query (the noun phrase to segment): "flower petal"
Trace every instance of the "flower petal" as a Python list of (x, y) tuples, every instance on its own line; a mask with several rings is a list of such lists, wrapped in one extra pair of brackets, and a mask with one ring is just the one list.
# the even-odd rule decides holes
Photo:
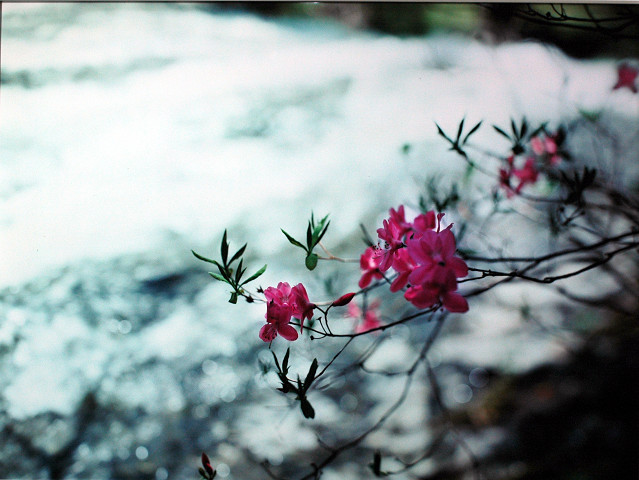
[(298, 333), (291, 325), (287, 324), (279, 324), (277, 327), (277, 331), (281, 336), (287, 340), (291, 341), (295, 341), (298, 337)]

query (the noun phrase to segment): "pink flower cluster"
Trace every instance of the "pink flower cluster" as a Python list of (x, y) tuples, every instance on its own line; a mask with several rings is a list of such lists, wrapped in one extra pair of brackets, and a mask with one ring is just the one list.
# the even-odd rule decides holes
[(505, 161), (506, 165), (499, 170), (499, 175), (500, 185), (506, 192), (508, 198), (520, 193), (523, 187), (534, 184), (538, 181), (541, 168), (545, 166), (556, 166), (561, 160), (561, 154), (559, 150), (559, 133), (552, 135), (541, 134), (530, 139), (530, 146), (531, 154), (525, 157), (522, 157), (511, 154)]
[(266, 323), (261, 329), (259, 333), (260, 338), (266, 342), (270, 342), (276, 338), (278, 334), (287, 340), (292, 341), (298, 339), (298, 333), (290, 324), (291, 317), (294, 317), (300, 320), (300, 331), (302, 331), (305, 319), (310, 319), (313, 315), (313, 309), (317, 306), (310, 302), (305, 288), (301, 283), (291, 288), (289, 284), (285, 282), (280, 282), (276, 288), (272, 287), (268, 287), (264, 292), (267, 302)]
[(375, 247), (369, 247), (360, 258), (362, 273), (359, 285), (363, 289), (374, 279), (383, 277), (383, 273), (392, 268), (397, 273), (389, 289), (394, 292), (405, 289), (404, 297), (418, 308), (428, 308), (438, 304), (452, 312), (466, 312), (469, 308), (466, 299), (457, 292), (457, 279), (468, 275), (468, 268), (465, 262), (455, 255), (456, 243), (454, 235), (451, 230), (452, 224), (442, 230), (441, 225), (442, 213), (436, 215), (433, 210), (419, 215), (411, 222), (406, 221), (404, 205), (395, 210), (390, 208), (390, 218), (383, 220), (383, 227), (377, 230), (378, 236), (383, 243)]

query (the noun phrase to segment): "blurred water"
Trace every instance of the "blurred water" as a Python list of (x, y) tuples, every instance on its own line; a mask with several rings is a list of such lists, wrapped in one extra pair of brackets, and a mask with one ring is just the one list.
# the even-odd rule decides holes
[[(597, 107), (607, 100), (615, 75), (612, 62), (574, 62), (549, 47), (531, 43), (488, 47), (467, 39), (446, 36), (404, 39), (351, 31), (333, 23), (269, 21), (245, 14), (211, 14), (184, 4), (3, 4), (0, 146), (1, 349), (0, 371), (5, 477), (191, 478), (199, 450), (206, 448), (232, 466), (229, 478), (260, 478), (241, 471), (239, 453), (244, 446), (278, 464), (285, 452), (316, 448), (311, 428), (294, 415), (285, 416), (271, 433), (260, 411), (242, 406), (277, 399), (256, 375), (256, 357), (264, 347), (255, 335), (264, 315), (259, 306), (229, 307), (225, 289), (210, 282), (205, 267), (191, 258), (190, 249), (212, 255), (226, 226), (236, 247), (246, 240), (255, 268), (269, 262), (264, 286), (281, 280), (313, 282), (278, 229), (301, 235), (310, 212), (333, 215), (327, 243), (341, 245), (345, 253), (357, 253), (360, 221), (373, 228), (390, 206), (415, 201), (423, 179), (438, 172), (453, 178), (465, 168), (436, 136), (434, 121), (451, 131), (465, 114), (470, 122), (502, 123), (524, 114), (532, 121), (559, 120), (559, 113)], [(341, 275), (341, 286), (352, 289), (357, 273), (355, 266)], [(470, 353), (481, 359), (492, 355), (488, 346)], [(330, 425), (334, 406), (320, 398)], [(528, 342), (531, 351), (541, 357), (549, 352)], [(401, 154), (404, 143), (415, 145), (410, 156)], [(477, 141), (492, 148), (490, 135)], [(28, 454), (15, 457), (28, 444)], [(352, 395), (340, 403), (352, 405)]]

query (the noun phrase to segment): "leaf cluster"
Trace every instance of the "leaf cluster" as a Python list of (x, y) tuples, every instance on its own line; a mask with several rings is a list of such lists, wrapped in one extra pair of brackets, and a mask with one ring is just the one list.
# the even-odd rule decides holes
[[(243, 286), (248, 283), (256, 279), (265, 272), (267, 265), (265, 265), (252, 275), (246, 279), (242, 278), (247, 269), (243, 265), (243, 255), (247, 246), (246, 243), (229, 258), (229, 249), (230, 245), (227, 239), (227, 231), (225, 230), (223, 236), (220, 249), (221, 259), (221, 263), (217, 261), (203, 256), (192, 250), (193, 255), (200, 260), (216, 265), (219, 272), (209, 272), (210, 275), (217, 280), (229, 284), (233, 289), (229, 302), (235, 304), (239, 295), (245, 296), (248, 302), (252, 301), (252, 297), (246, 295)], [(233, 268), (233, 263), (237, 261), (237, 266)]]
[(469, 132), (463, 135), (463, 131), (465, 120), (465, 116), (459, 124), (457, 134), (455, 139), (453, 139), (447, 135), (437, 123), (435, 123), (439, 134), (450, 143), (451, 147), (448, 149), (458, 153), (467, 159), (467, 155), (463, 148), (467, 142), (469, 137), (473, 134), (481, 127), (482, 121), (478, 122)]
[(513, 154), (518, 155), (524, 152), (524, 145), (526, 141), (535, 136), (546, 129), (547, 122), (543, 123), (537, 128), (535, 130), (529, 131), (529, 126), (525, 116), (521, 122), (520, 126), (518, 127), (514, 119), (511, 118), (511, 133), (509, 134), (503, 129), (495, 125), (492, 126), (497, 132), (509, 140), (512, 144), (512, 150)]
[(419, 202), (420, 210), (424, 213), (430, 210), (428, 200), (435, 207), (436, 212), (441, 212), (449, 208), (454, 208), (460, 200), (457, 183), (453, 183), (449, 191), (441, 193), (441, 191), (438, 187), (439, 180), (432, 176), (426, 185), (427, 198), (420, 194)]
[(296, 382), (291, 382), (287, 376), (289, 368), (288, 362), (290, 353), (290, 348), (288, 348), (281, 364), (276, 355), (272, 350), (272, 354), (278, 371), (277, 373), (282, 385), (278, 390), (285, 394), (292, 393), (296, 393), (296, 400), (300, 401), (301, 410), (305, 418), (315, 418), (315, 412), (311, 404), (307, 398), (307, 392), (310, 387), (316, 378), (318, 366), (318, 362), (315, 357), (304, 380), (298, 375)]
[(561, 173), (562, 180), (568, 191), (568, 195), (565, 201), (568, 204), (572, 204), (583, 205), (583, 194), (586, 189), (593, 185), (597, 172), (595, 168), (584, 167), (581, 176), (578, 171), (573, 171), (573, 175), (571, 179), (563, 170)]
[(317, 264), (319, 256), (313, 252), (313, 250), (321, 240), (325, 234), (330, 223), (327, 215), (316, 224), (313, 213), (312, 212), (308, 225), (306, 235), (306, 245), (292, 237), (292, 236), (282, 229), (281, 230), (291, 244), (304, 250), (306, 254), (305, 260), (305, 264), (308, 270), (314, 270)]

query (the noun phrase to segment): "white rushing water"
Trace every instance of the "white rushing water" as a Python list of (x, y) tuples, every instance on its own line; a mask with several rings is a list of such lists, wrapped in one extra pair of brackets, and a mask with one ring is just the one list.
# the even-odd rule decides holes
[[(278, 229), (301, 235), (311, 211), (332, 217), (327, 243), (336, 245), (342, 237), (358, 235), (358, 223), (367, 221), (371, 230), (391, 206), (415, 201), (423, 180), (438, 172), (455, 178), (465, 167), (437, 136), (434, 122), (453, 132), (462, 116), (470, 123), (507, 124), (511, 117), (554, 122), (581, 109), (596, 110), (603, 105), (634, 114), (637, 104), (609, 99), (616, 77), (613, 61), (585, 62), (573, 61), (551, 47), (530, 43), (488, 46), (466, 38), (447, 36), (403, 39), (351, 30), (333, 23), (266, 20), (247, 14), (209, 14), (193, 6), (164, 4), (2, 4), (2, 90), (0, 94), (0, 288), (19, 293), (28, 282), (51, 281), (38, 291), (55, 311), (38, 311), (37, 303), (3, 307), (0, 344), (14, 349), (2, 363), (2, 408), (20, 420), (48, 411), (70, 416), (88, 390), (97, 391), (101, 400), (130, 408), (150, 405), (176, 412), (186, 403), (173, 372), (161, 370), (146, 378), (130, 377), (133, 367), (159, 357), (168, 362), (183, 358), (187, 369), (211, 356), (233, 357), (244, 327), (231, 319), (253, 315), (252, 332), (264, 313), (246, 306), (227, 322), (226, 292), (213, 284), (198, 294), (193, 302), (176, 301), (155, 324), (140, 330), (134, 320), (115, 317), (97, 326), (88, 323), (81, 309), (64, 304), (79, 283), (91, 285), (92, 273), (81, 265), (132, 255), (183, 265), (195, 264), (189, 250), (215, 251), (223, 229), (230, 226), (233, 242), (247, 241), (257, 264), (270, 263), (264, 283), (279, 282), (276, 254), (288, 244)], [(207, 401), (230, 401), (240, 392), (238, 371), (221, 366), (216, 375), (226, 374), (226, 389), (203, 395)], [(114, 291), (127, 285), (116, 271), (97, 272)], [(131, 277), (143, 278), (157, 266), (131, 267)], [(215, 309), (220, 324), (212, 330), (202, 315)], [(495, 136), (479, 134), (476, 142), (494, 149)], [(491, 318), (479, 318), (498, 338), (502, 334)], [(124, 297), (113, 296), (109, 308), (117, 310)], [(136, 308), (145, 312), (147, 297), (136, 298)], [(549, 352), (523, 340), (541, 358)], [(475, 355), (490, 359), (490, 343)], [(415, 146), (408, 157), (401, 152), (406, 142)], [(83, 272), (71, 276), (62, 273), (66, 267)], [(518, 347), (504, 347), (505, 358)]]
[[(93, 258), (146, 250), (163, 242), (167, 232), (175, 233), (198, 245), (219, 234), (226, 225), (245, 217), (248, 228), (256, 217), (279, 235), (278, 227), (301, 228), (310, 211), (333, 213), (336, 236), (352, 229), (366, 213), (414, 198), (413, 172), (422, 174), (449, 159), (435, 133), (434, 120), (452, 130), (461, 118), (505, 124), (511, 115), (525, 115), (534, 120), (556, 120), (560, 107), (576, 102), (589, 108), (602, 102), (616, 73), (609, 64), (573, 63), (552, 49), (535, 44), (509, 45), (493, 48), (459, 38), (400, 39), (348, 31), (336, 25), (288, 25), (244, 15), (209, 15), (192, 8), (167, 5), (85, 4), (30, 5), (9, 4), (4, 7), (2, 65), (4, 80), (28, 75), (31, 88), (12, 82), (2, 86), (0, 192), (3, 202), (0, 223), (0, 242), (3, 254), (0, 285), (16, 285), (49, 269), (86, 257)], [(425, 145), (423, 157), (408, 163), (398, 153), (405, 141)]]

